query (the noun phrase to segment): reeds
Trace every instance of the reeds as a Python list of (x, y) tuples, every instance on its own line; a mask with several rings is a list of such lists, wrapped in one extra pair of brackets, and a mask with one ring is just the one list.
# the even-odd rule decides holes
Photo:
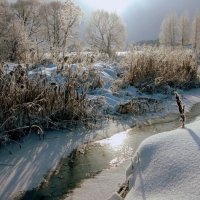
[[(87, 91), (89, 86), (87, 81), (88, 77), (85, 73), (85, 81), (83, 81), (81, 73), (73, 72), (69, 68), (60, 74), (63, 78), (62, 83), (50, 82), (46, 75), (39, 75), (31, 79), (28, 76), (28, 71), (18, 66), (15, 70), (8, 73), (0, 74), (0, 132), (3, 132), (23, 127), (35, 125), (42, 128), (64, 128), (71, 124), (79, 122), (86, 124), (92, 121), (95, 121), (95, 110), (89, 105), (89, 101), (87, 99)], [(99, 82), (101, 80), (95, 79)]]
[(199, 82), (197, 72), (197, 56), (192, 50), (188, 49), (178, 48), (173, 50), (166, 48), (145, 47), (140, 50), (133, 50), (128, 53), (123, 60), (123, 65), (126, 70), (124, 77), (125, 81), (137, 87), (145, 92), (159, 92), (165, 90), (169, 87), (178, 88), (191, 88), (196, 86)]
[(180, 98), (180, 95), (177, 93), (175, 93), (176, 102), (179, 110), (180, 116), (180, 120), (182, 124), (182, 128), (186, 127), (185, 126), (186, 117), (185, 116), (185, 105), (181, 105), (183, 104)]

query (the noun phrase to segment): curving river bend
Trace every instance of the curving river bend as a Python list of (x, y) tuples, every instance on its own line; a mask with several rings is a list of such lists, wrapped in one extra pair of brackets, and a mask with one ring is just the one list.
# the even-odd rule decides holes
[[(137, 126), (127, 131), (116, 134), (110, 138), (109, 138), (92, 143), (88, 144), (84, 149), (80, 150), (80, 152), (73, 152), (69, 157), (62, 160), (59, 168), (53, 173), (49, 179), (48, 183), (44, 183), (39, 187), (25, 193), (16, 199), (25, 200), (61, 200), (67, 198), (71, 191), (78, 187), (80, 187), (84, 180), (95, 177), (98, 174), (107, 169), (113, 170), (132, 157), (137, 148), (142, 141), (146, 138), (157, 133), (172, 130), (180, 127), (179, 115), (174, 114), (170, 114), (162, 119), (159, 118), (155, 120), (148, 125), (141, 126)], [(200, 103), (195, 105), (194, 105), (189, 113), (186, 113), (187, 121), (185, 122), (189, 123), (195, 120), (200, 114)], [(123, 172), (125, 177), (125, 170), (124, 172)]]

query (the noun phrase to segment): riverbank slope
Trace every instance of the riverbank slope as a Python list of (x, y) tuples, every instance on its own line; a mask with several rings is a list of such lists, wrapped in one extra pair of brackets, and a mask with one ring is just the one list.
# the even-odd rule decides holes
[(186, 200), (198, 200), (200, 195), (200, 172), (199, 168), (200, 164), (200, 134), (199, 120), (187, 125), (184, 129), (180, 128), (173, 131), (161, 133), (150, 137), (142, 142), (136, 153), (132, 163), (127, 170), (126, 174), (129, 185), (130, 191), (124, 200), (129, 200), (133, 199), (142, 200), (146, 199), (153, 200), (161, 199), (164, 200), (174, 199), (179, 200), (185, 199)]
[[(165, 115), (172, 112), (177, 112), (176, 104), (174, 99), (170, 100), (166, 100), (166, 102), (163, 102), (165, 108), (162, 113), (154, 113), (154, 115), (150, 114), (145, 116), (129, 118), (128, 120), (127, 118), (120, 120), (108, 121), (104, 122), (99, 130), (91, 130), (89, 131), (79, 127), (79, 128), (74, 129), (70, 132), (68, 131), (58, 132), (54, 131), (47, 133), (47, 138), (43, 141), (39, 141), (35, 135), (31, 135), (25, 139), (21, 149), (15, 145), (10, 145), (6, 146), (14, 153), (10, 156), (6, 148), (2, 148), (0, 152), (0, 199), (12, 199), (14, 195), (15, 195), (22, 191), (30, 190), (36, 187), (43, 181), (45, 181), (44, 175), (48, 174), (49, 171), (55, 170), (59, 163), (62, 157), (69, 155), (71, 151), (79, 146), (79, 145), (104, 138), (109, 137), (114, 134), (128, 129), (135, 123), (143, 121)], [(183, 93), (183, 101), (186, 106), (187, 110), (190, 110), (192, 106), (200, 101), (200, 89), (195, 89), (190, 91)], [(151, 123), (151, 120), (148, 122)]]

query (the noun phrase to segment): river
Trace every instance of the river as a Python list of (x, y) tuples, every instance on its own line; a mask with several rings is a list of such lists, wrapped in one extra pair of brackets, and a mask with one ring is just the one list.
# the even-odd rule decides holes
[[(158, 133), (175, 129), (181, 126), (180, 125), (179, 116), (175, 114), (170, 114), (165, 117), (154, 120), (142, 126), (137, 126), (124, 132), (117, 133), (111, 137), (106, 139), (91, 143), (85, 146), (79, 151), (75, 151), (68, 157), (61, 160), (59, 168), (53, 173), (46, 183), (44, 183), (39, 187), (25, 193), (16, 199), (25, 200), (49, 200), (76, 199), (89, 200), (89, 197), (83, 197), (80, 191), (79, 193), (80, 198), (76, 197), (76, 189), (81, 187), (84, 191), (84, 182), (90, 180), (90, 184), (98, 183), (97, 187), (101, 188), (100, 194), (107, 189), (107, 193), (116, 189), (119, 184), (117, 181), (120, 181), (121, 177), (125, 177), (125, 168), (139, 145), (145, 138)], [(194, 121), (200, 114), (200, 104), (195, 104), (192, 108), (190, 112), (186, 114), (187, 123)], [(90, 193), (91, 199), (98, 199), (91, 196), (97, 194), (92, 187), (88, 186), (85, 192)], [(112, 179), (112, 174), (117, 173), (120, 175), (116, 181), (110, 183), (106, 186), (106, 181)], [(99, 179), (98, 182), (91, 182), (107, 170), (110, 174), (104, 175), (104, 178)], [(106, 197), (99, 197), (99, 199), (103, 199)], [(72, 195), (72, 190), (75, 193)], [(122, 178), (121, 183), (124, 182)], [(71, 197), (75, 194), (74, 198)], [(117, 170), (121, 168), (121, 170)], [(91, 191), (87, 191), (91, 189)]]

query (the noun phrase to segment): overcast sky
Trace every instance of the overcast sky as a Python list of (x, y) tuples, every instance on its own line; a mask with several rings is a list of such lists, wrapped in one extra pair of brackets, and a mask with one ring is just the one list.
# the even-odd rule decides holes
[[(194, 14), (200, 10), (200, 0), (75, 0), (81, 7), (86, 14), (87, 17), (91, 12), (97, 9), (105, 9), (109, 11), (116, 11), (123, 19), (126, 25), (128, 33), (128, 37), (129, 41), (136, 42), (136, 41), (145, 40), (156, 39), (158, 36), (160, 28), (160, 25), (164, 17), (169, 14), (175, 12), (179, 15), (183, 12), (187, 11), (192, 20)], [(16, 0), (9, 0), (14, 1)], [(47, 0), (45, 1), (51, 1)]]

